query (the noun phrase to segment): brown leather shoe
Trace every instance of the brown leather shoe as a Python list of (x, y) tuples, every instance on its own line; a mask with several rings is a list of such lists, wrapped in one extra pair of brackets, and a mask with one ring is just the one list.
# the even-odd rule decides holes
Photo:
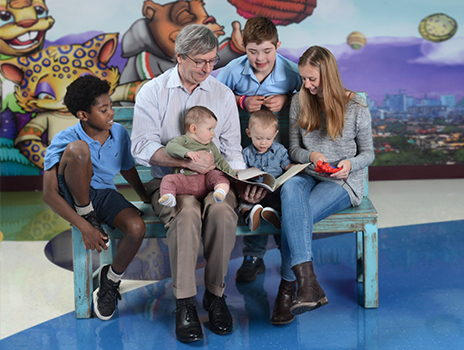
[(271, 323), (275, 325), (280, 325), (287, 324), (291, 322), (295, 319), (295, 315), (290, 312), (290, 308), (291, 308), (295, 300), (296, 285), (296, 281), (291, 281), (291, 282), (281, 279), (278, 292), (276, 299), (275, 306), (271, 319)]
[(328, 303), (325, 293), (317, 281), (316, 276), (313, 269), (313, 265), (311, 261), (291, 267), (297, 279), (298, 288), (296, 300), (290, 310), (292, 314), (297, 315), (306, 312), (311, 311)]

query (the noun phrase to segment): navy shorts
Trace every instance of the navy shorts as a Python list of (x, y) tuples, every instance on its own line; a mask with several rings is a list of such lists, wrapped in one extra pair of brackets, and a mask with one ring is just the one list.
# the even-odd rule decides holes
[[(89, 196), (97, 216), (102, 223), (107, 224), (110, 228), (114, 229), (113, 223), (116, 216), (123, 210), (127, 208), (134, 208), (141, 216), (143, 213), (131, 203), (124, 198), (120, 193), (113, 189), (95, 189), (90, 186)], [(67, 186), (63, 175), (58, 174), (59, 193), (74, 210), (75, 208), (75, 204), (72, 196)]]

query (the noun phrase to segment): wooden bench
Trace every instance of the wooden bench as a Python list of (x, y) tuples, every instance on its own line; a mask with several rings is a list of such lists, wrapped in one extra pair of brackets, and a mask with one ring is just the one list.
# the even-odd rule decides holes
[[(356, 207), (351, 207), (332, 215), (314, 225), (314, 233), (337, 233), (356, 232), (357, 264), (357, 281), (363, 284), (361, 299), (364, 308), (378, 308), (378, 242), (377, 213), (369, 198), (368, 183), (368, 172), (366, 168), (366, 176), (364, 197), (360, 206)], [(99, 271), (93, 272), (91, 251), (85, 249), (82, 239), (82, 233), (74, 226), (72, 230), (73, 244), (73, 260), (76, 318), (90, 318), (92, 313), (92, 294), (94, 290), (94, 282)], [(153, 211), (151, 205), (140, 202), (133, 203), (145, 213), (144, 218), (146, 226), (145, 238), (166, 238), (166, 230)], [(105, 226), (111, 240), (109, 249), (100, 253), (100, 266), (112, 263), (116, 247), (115, 239), (122, 238), (120, 230), (111, 230)], [(251, 232), (241, 219), (235, 232), (239, 236), (262, 234), (280, 234), (280, 230), (276, 229), (268, 223), (263, 221), (257, 231)], [(131, 127), (133, 108), (115, 108), (115, 120), (125, 126), (130, 133)], [(137, 167), (143, 182), (148, 182), (150, 178), (149, 168)], [(116, 177), (115, 182), (119, 184), (123, 183), (122, 177)]]

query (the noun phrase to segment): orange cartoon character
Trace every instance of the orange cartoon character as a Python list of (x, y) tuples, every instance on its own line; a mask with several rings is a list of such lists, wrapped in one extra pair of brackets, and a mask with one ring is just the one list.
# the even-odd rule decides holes
[[(218, 24), (215, 18), (207, 13), (202, 0), (180, 0), (161, 5), (150, 0), (145, 0), (142, 11), (145, 17), (135, 22), (124, 35), (122, 41), (122, 57), (129, 58), (121, 75), (121, 83), (149, 79), (157, 76), (175, 66), (174, 53), (175, 39), (180, 30), (188, 24), (202, 24), (211, 29), (217, 37), (224, 35), (224, 27)], [(224, 66), (233, 59), (245, 54), (242, 42), (240, 23), (235, 20), (232, 24), (233, 30), (231, 37), (221, 42), (218, 53), (220, 60), (216, 68)]]
[[(26, 113), (30, 113), (34, 116), (17, 134), (14, 144), (28, 159), (38, 167), (43, 168), (43, 162), (46, 149), (55, 135), (60, 131), (77, 123), (78, 119), (69, 113), (63, 101), (67, 86), (80, 76), (91, 74), (109, 82), (111, 87), (110, 92), (114, 101), (133, 101), (136, 93), (144, 82), (136, 82), (118, 86), (119, 76), (119, 68), (106, 66), (116, 49), (118, 34), (101, 34), (82, 44), (74, 44), (59, 46), (52, 46), (28, 57), (18, 57), (0, 62), (1, 73), (16, 84), (15, 95), (19, 105)], [(45, 141), (43, 135), (47, 136)]]

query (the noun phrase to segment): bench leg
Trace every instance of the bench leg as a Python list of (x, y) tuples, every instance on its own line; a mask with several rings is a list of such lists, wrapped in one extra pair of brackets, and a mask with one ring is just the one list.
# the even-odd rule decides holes
[(357, 281), (361, 284), (364, 280), (364, 248), (363, 244), (364, 232), (360, 231), (361, 232), (355, 232), (356, 236), (357, 258)]
[(116, 250), (116, 244), (115, 239), (111, 238), (110, 240), (110, 244), (107, 250), (103, 250), (100, 254), (100, 266), (108, 265), (112, 263)]
[(91, 252), (90, 250), (86, 250), (83, 241), (81, 232), (75, 227), (72, 228), (73, 246), (73, 267), (74, 283), (75, 305), (75, 310), (76, 318), (91, 318), (92, 294), (93, 290), (92, 271), (92, 265)]
[(363, 288), (364, 294), (364, 308), (377, 308), (379, 303), (378, 298), (378, 234), (377, 223), (373, 224), (366, 224), (365, 229), (363, 242), (364, 258), (364, 284)]

